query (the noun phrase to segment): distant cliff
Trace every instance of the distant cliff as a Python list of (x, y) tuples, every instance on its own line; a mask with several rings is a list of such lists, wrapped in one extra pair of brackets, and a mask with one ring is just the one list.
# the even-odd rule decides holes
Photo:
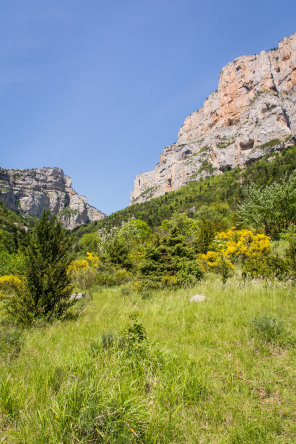
[(21, 170), (0, 168), (0, 200), (10, 209), (23, 212), (29, 215), (40, 217), (44, 209), (50, 209), (53, 213), (57, 214), (63, 225), (67, 228), (71, 229), (79, 225), (93, 221), (99, 220), (105, 217), (103, 213), (87, 203), (87, 199), (75, 192), (72, 188), (72, 180), (60, 168), (42, 168)]
[(175, 190), (191, 181), (213, 174), (220, 174), (227, 170), (237, 166), (242, 167), (260, 158), (269, 151), (278, 150), (296, 143), (296, 33), (290, 37), (283, 39), (276, 48), (268, 52), (264, 51), (257, 55), (239, 57), (224, 67), (220, 74), (218, 89), (206, 99), (202, 108), (188, 116), (180, 130), (177, 142), (165, 148), (154, 170), (140, 174), (136, 177), (131, 197), (131, 204), (142, 202), (161, 195), (168, 191)]

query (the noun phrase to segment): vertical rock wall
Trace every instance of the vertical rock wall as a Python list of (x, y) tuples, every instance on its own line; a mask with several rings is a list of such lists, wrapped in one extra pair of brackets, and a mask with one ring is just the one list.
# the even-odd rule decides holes
[(45, 209), (50, 209), (51, 212), (58, 214), (60, 219), (65, 227), (71, 229), (81, 224), (101, 219), (105, 216), (102, 212), (91, 206), (87, 203), (87, 199), (75, 192), (72, 188), (72, 180), (60, 168), (43, 168), (22, 170), (6, 169), (0, 168), (0, 200), (9, 208), (16, 211), (21, 211), (29, 215), (39, 217)]
[(242, 167), (260, 158), (267, 153), (296, 143), (296, 33), (278, 43), (278, 48), (268, 52), (264, 51), (257, 55), (239, 57), (223, 68), (220, 74), (218, 89), (206, 99), (202, 108), (188, 116), (180, 130), (177, 142), (165, 148), (155, 169), (138, 175), (135, 180), (134, 188), (131, 194), (131, 204), (142, 202), (161, 195), (168, 191), (177, 189), (191, 181), (213, 174), (220, 174), (227, 170), (237, 166)]

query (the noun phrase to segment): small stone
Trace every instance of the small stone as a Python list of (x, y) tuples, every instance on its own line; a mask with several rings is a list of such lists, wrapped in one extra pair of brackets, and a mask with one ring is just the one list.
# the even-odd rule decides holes
[(87, 296), (83, 293), (75, 293), (77, 294), (72, 294), (70, 298), (70, 302), (71, 301), (75, 300), (76, 301), (86, 297)]
[(190, 299), (190, 302), (201, 302), (205, 300), (206, 299), (205, 296), (201, 295), (196, 295), (194, 297), (193, 295)]

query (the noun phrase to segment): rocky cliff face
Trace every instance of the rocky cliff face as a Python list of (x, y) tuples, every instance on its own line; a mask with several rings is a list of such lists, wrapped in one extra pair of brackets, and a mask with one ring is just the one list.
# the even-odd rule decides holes
[(243, 167), (273, 150), (279, 150), (296, 143), (296, 34), (279, 42), (278, 48), (268, 52), (263, 51), (258, 55), (239, 57), (223, 68), (220, 74), (218, 89), (207, 98), (202, 108), (188, 116), (180, 130), (177, 142), (165, 148), (154, 170), (140, 174), (136, 178), (131, 197), (131, 204), (145, 201), (181, 187), (191, 181), (213, 174), (219, 174), (236, 166)]
[(0, 200), (10, 209), (23, 212), (29, 215), (40, 217), (44, 209), (49, 209), (58, 216), (65, 227), (71, 229), (81, 224), (102, 219), (105, 215), (101, 212), (88, 204), (86, 198), (76, 193), (72, 188), (72, 181), (70, 177), (66, 176), (62, 170), (58, 168), (43, 168), (23, 170), (5, 169), (0, 168)]

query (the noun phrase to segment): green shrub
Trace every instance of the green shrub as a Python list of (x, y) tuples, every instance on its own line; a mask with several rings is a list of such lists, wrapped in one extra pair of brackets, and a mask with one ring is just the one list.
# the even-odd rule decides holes
[(123, 296), (127, 296), (131, 294), (132, 289), (130, 285), (125, 285), (121, 286), (121, 293)]
[(225, 258), (223, 254), (219, 256), (217, 267), (217, 271), (220, 275), (221, 276), (223, 285), (225, 285), (227, 281), (228, 278), (232, 276), (234, 272), (233, 268), (233, 264), (227, 259)]
[(193, 260), (186, 260), (186, 258), (181, 258), (178, 265), (179, 270), (176, 274), (177, 282), (178, 284), (188, 286), (193, 285), (203, 277), (203, 271), (200, 263), (197, 259)]
[(130, 322), (131, 320), (131, 325), (125, 328), (122, 332), (123, 337), (126, 341), (126, 343), (130, 345), (134, 345), (136, 343), (140, 343), (144, 341), (147, 341), (147, 334), (145, 329), (143, 325), (139, 322), (138, 323), (139, 314), (138, 312), (134, 312), (129, 315)]
[(93, 341), (90, 346), (90, 351), (92, 355), (98, 354), (100, 350), (104, 350), (123, 351), (128, 353), (133, 352), (139, 351), (141, 353), (146, 348), (147, 344), (147, 333), (145, 328), (142, 323), (140, 323), (138, 319), (140, 315), (138, 312), (132, 312), (129, 316), (129, 321), (127, 326), (121, 330), (121, 331), (118, 335), (111, 331), (103, 332), (100, 341)]
[(255, 184), (246, 188), (247, 195), (248, 199), (239, 206), (238, 213), (239, 218), (244, 222), (255, 228), (261, 229), (263, 227), (266, 234), (270, 235), (274, 238), (278, 237), (281, 231), (286, 230), (296, 222), (296, 176), (295, 172), (288, 178), (284, 177), (279, 182), (275, 182), (269, 185), (259, 187)]
[(93, 253), (97, 251), (98, 247), (98, 233), (85, 233), (80, 239), (78, 243), (79, 248), (84, 252), (91, 252)]
[(276, 278), (280, 280), (284, 280), (289, 278), (290, 274), (290, 267), (288, 261), (282, 258), (278, 254), (273, 255), (254, 257), (249, 259), (245, 262), (243, 266), (242, 273), (243, 278), (257, 278), (272, 279)]
[(290, 233), (288, 233), (288, 237), (289, 245), (286, 254), (289, 266), (290, 266), (292, 276), (295, 281), (296, 279), (296, 236), (294, 232), (295, 231), (294, 226)]
[(118, 337), (112, 332), (110, 331), (106, 332), (103, 332), (101, 338), (101, 347), (104, 349), (109, 349), (113, 347), (118, 341)]
[(144, 254), (143, 261), (140, 266), (140, 277), (143, 282), (143, 286), (147, 288), (160, 288), (176, 282), (177, 285), (192, 285), (202, 278), (203, 274), (202, 268), (198, 261), (192, 244), (186, 241), (186, 236), (180, 233), (180, 228), (175, 226), (167, 235), (162, 237), (158, 236), (154, 241), (154, 243), (150, 245), (145, 249)]
[(294, 347), (296, 344), (296, 338), (295, 333), (290, 331), (290, 329), (286, 328), (283, 321), (268, 315), (253, 318), (251, 325), (251, 329), (252, 333), (260, 339), (270, 343), (277, 343), (283, 346), (290, 346)]
[(269, 342), (274, 342), (279, 339), (279, 337), (285, 332), (284, 327), (282, 322), (275, 318), (270, 316), (264, 316), (260, 317), (255, 317), (252, 322), (252, 327), (255, 333), (261, 338)]
[(96, 283), (99, 285), (110, 286), (114, 286), (126, 284), (132, 280), (132, 274), (124, 268), (121, 268), (120, 266), (113, 264), (109, 262), (101, 262), (97, 268), (97, 272)]
[(28, 245), (23, 251), (25, 262), (23, 274), (24, 287), (16, 288), (15, 294), (5, 300), (5, 309), (10, 314), (19, 322), (27, 324), (31, 323), (35, 318), (44, 318), (48, 320), (53, 317), (60, 317), (75, 303), (69, 299), (72, 291), (70, 278), (68, 275), (67, 270), (71, 260), (69, 256), (69, 251), (72, 244), (72, 240), (67, 234), (65, 230), (57, 220), (55, 216), (51, 217), (49, 211), (44, 211), (38, 223), (28, 238)]
[(89, 289), (96, 283), (98, 274), (96, 270), (92, 267), (88, 267), (84, 268), (81, 268), (76, 270), (72, 270), (70, 274), (73, 283), (81, 289)]
[(24, 269), (25, 261), (25, 260), (24, 256), (20, 253), (13, 253), (9, 254), (6, 250), (1, 250), (0, 253), (0, 276), (3, 275), (11, 275), (9, 274), (15, 275), (22, 274)]
[(162, 277), (161, 282), (161, 286), (167, 288), (171, 288), (177, 285), (178, 281), (176, 276), (175, 276), (166, 275)]

